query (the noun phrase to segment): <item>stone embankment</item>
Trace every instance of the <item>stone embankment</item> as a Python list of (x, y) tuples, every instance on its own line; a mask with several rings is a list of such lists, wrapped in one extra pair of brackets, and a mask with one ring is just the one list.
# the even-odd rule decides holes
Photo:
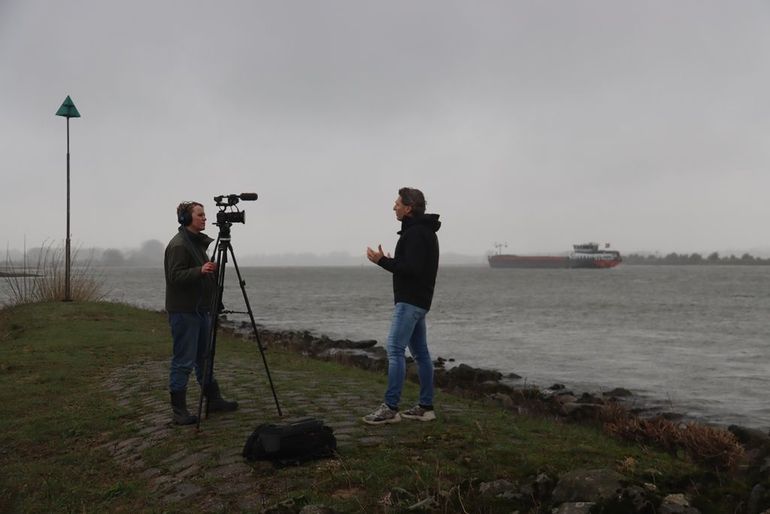
[[(576, 421), (594, 419), (606, 405), (629, 404), (634, 395), (628, 389), (616, 388), (600, 393), (575, 393), (561, 384), (556, 384), (544, 389), (528, 384), (521, 383), (521, 377), (515, 374), (504, 375), (497, 371), (473, 367), (453, 360), (440, 357), (434, 361), (435, 373), (434, 382), (437, 387), (456, 395), (484, 399), (520, 413), (552, 414)], [(259, 326), (258, 330), (262, 345), (283, 347), (316, 359), (332, 361), (368, 370), (386, 372), (388, 366), (386, 350), (374, 340), (361, 340), (333, 339), (323, 335), (319, 336), (309, 331), (275, 331)], [(244, 338), (253, 339), (253, 329), (249, 323), (224, 321), (223, 327)], [(417, 383), (417, 374), (414, 366), (407, 366), (407, 377)], [(669, 417), (676, 417), (675, 413), (665, 415)]]

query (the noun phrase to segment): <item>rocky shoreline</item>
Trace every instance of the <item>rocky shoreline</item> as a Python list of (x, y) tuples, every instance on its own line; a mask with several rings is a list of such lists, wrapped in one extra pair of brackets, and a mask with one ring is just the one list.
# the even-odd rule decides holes
[[(472, 367), (463, 363), (457, 363), (453, 358), (437, 357), (434, 361), (436, 386), (451, 393), (467, 397), (482, 398), (499, 403), (503, 407), (521, 412), (548, 413), (577, 421), (593, 417), (603, 406), (620, 404), (639, 417), (649, 417), (660, 416), (673, 421), (689, 421), (682, 414), (665, 410), (635, 395), (628, 389), (621, 387), (609, 387), (602, 392), (574, 391), (559, 383), (546, 387), (542, 387), (522, 381), (522, 377), (514, 373), (504, 375), (498, 371)], [(346, 365), (374, 371), (387, 372), (387, 351), (374, 339), (364, 340), (334, 339), (305, 330), (274, 330), (258, 325), (259, 335), (263, 345), (283, 347), (316, 359), (333, 361)], [(233, 321), (223, 317), (221, 326), (241, 337), (253, 340), (253, 331), (250, 323), (243, 321)], [(411, 358), (407, 356), (407, 378), (417, 383), (417, 374)]]
[[(515, 374), (504, 375), (498, 371), (472, 367), (466, 364), (454, 362), (452, 358), (439, 357), (434, 361), (435, 371), (435, 386), (457, 395), (482, 399), (521, 413), (551, 414), (573, 421), (595, 419), (603, 408), (610, 405), (618, 405), (643, 418), (661, 417), (673, 421), (689, 422), (698, 420), (687, 419), (679, 413), (664, 410), (648, 403), (623, 387), (612, 387), (600, 392), (574, 391), (559, 383), (546, 387), (520, 382), (522, 377)], [(334, 339), (305, 330), (271, 330), (258, 324), (259, 337), (265, 347), (274, 346), (283, 347), (316, 359), (333, 361), (346, 365), (374, 371), (387, 372), (387, 352), (375, 339), (364, 340)], [(250, 323), (243, 321), (232, 321), (223, 316), (221, 326), (241, 337), (253, 340), (253, 331)], [(731, 424), (727, 429), (741, 434), (744, 439), (750, 434), (769, 436), (760, 430)], [(407, 357), (407, 378), (417, 383), (416, 367), (411, 365), (411, 358)]]

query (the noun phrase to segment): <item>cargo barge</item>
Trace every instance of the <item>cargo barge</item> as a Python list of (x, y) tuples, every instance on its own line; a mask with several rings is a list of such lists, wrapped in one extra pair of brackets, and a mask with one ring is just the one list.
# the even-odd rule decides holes
[(497, 254), (488, 256), (489, 267), (496, 268), (580, 268), (601, 269), (614, 267), (621, 263), (622, 259), (619, 252), (609, 249), (609, 245), (605, 245), (605, 248), (600, 250), (598, 243), (573, 244), (573, 251), (566, 255), (539, 255), (529, 256), (525, 255)]

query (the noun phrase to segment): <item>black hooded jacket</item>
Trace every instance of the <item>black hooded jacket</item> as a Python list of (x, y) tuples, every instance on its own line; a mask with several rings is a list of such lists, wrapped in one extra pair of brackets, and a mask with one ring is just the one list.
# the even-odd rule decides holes
[(393, 258), (383, 256), (377, 264), (393, 274), (394, 303), (405, 302), (429, 310), (432, 302), (439, 260), (439, 245), (436, 233), (441, 225), (438, 214), (425, 214), (417, 216), (408, 216), (403, 218), (398, 240)]

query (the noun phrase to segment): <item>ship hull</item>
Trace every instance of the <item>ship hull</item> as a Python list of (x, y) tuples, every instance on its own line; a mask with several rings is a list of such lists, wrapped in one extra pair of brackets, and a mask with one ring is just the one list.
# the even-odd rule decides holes
[(616, 266), (621, 263), (621, 259), (617, 258), (618, 259), (603, 259), (581, 260), (570, 259), (570, 268), (602, 269), (611, 268)]
[(619, 252), (611, 250), (599, 251), (596, 245), (576, 245), (576, 251), (571, 253), (567, 256), (527, 256), (500, 254), (488, 256), (488, 261), (491, 268), (523, 268), (546, 269), (565, 269), (569, 268), (584, 269), (603, 269), (612, 268), (623, 262)]
[(492, 268), (535, 268), (546, 269), (569, 268), (569, 261), (568, 257), (556, 256), (527, 256), (505, 255), (493, 255), (488, 258), (489, 264)]

